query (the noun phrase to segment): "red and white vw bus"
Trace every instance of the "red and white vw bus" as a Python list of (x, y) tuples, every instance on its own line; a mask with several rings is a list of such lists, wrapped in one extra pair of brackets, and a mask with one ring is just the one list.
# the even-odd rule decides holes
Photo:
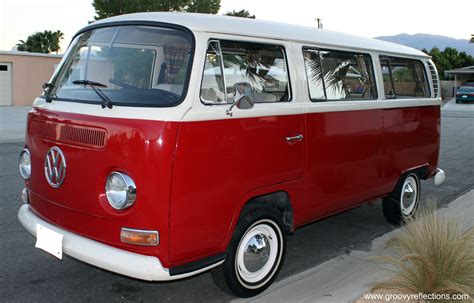
[(18, 217), (24, 227), (37, 238), (36, 246), (60, 258), (63, 253), (92, 265), (135, 278), (151, 281), (163, 281), (187, 277), (218, 266), (214, 272), (236, 295), (246, 297), (260, 293), (272, 283), (283, 264), (288, 234), (305, 224), (360, 205), (366, 201), (382, 197), (384, 214), (388, 221), (398, 224), (415, 213), (419, 204), (420, 180), (434, 177), (437, 185), (445, 179), (443, 171), (437, 168), (440, 142), (440, 100), (437, 72), (429, 57), (420, 51), (390, 43), (317, 29), (248, 19), (194, 14), (166, 13), (141, 13), (110, 18), (90, 24), (76, 34), (51, 81), (44, 85), (44, 94), (35, 100), (29, 115), (25, 147), (20, 156), (20, 172), (26, 182)]

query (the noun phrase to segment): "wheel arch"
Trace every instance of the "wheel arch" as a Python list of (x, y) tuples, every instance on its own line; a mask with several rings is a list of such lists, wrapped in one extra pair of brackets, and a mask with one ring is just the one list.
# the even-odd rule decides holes
[(420, 180), (425, 180), (430, 177), (429, 176), (429, 164), (427, 163), (422, 165), (404, 170), (400, 175), (395, 185), (389, 195), (389, 196), (396, 192), (397, 188), (401, 186), (408, 175), (413, 174), (418, 178), (418, 182), (419, 184)]
[(239, 213), (239, 217), (244, 213), (252, 209), (252, 208), (269, 207), (276, 209), (280, 213), (282, 217), (282, 221), (285, 227), (285, 231), (289, 234), (293, 233), (294, 221), (294, 215), (290, 197), (286, 191), (281, 190), (255, 197), (250, 199), (244, 204)]
[(238, 221), (242, 214), (253, 209), (266, 207), (270, 207), (278, 211), (282, 216), (281, 218), (285, 228), (284, 232), (291, 235), (294, 231), (294, 213), (290, 195), (287, 190), (279, 189), (278, 190), (274, 190), (263, 193), (255, 193), (252, 195), (246, 195), (242, 200), (242, 201), (236, 209), (234, 213), (232, 221), (229, 227), (225, 238), (221, 247), (221, 251), (225, 251), (227, 248), (238, 222)]

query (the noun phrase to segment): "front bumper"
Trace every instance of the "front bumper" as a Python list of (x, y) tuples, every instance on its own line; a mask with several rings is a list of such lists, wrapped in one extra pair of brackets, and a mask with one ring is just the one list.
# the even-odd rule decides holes
[(458, 96), (457, 98), (456, 96), (456, 101), (459, 102), (474, 102), (474, 97), (469, 97), (463, 98), (462, 96)]
[(65, 230), (49, 223), (42, 219), (33, 212), (28, 204), (23, 204), (18, 213), (19, 220), (26, 230), (36, 237), (36, 226), (39, 224), (45, 227), (63, 235), (63, 241), (62, 248), (64, 253), (74, 258), (103, 269), (127, 276), (143, 280), (152, 281), (165, 281), (183, 278), (194, 275), (210, 268), (203, 268), (199, 270), (179, 275), (170, 275), (169, 269), (163, 267), (159, 259), (155, 257), (143, 255), (112, 247)]

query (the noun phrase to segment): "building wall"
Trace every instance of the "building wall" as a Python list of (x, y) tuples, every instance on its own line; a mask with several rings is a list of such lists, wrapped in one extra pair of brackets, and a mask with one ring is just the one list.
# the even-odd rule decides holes
[(15, 54), (15, 52), (0, 52), (0, 62), (8, 62), (12, 63), (12, 93), (13, 105), (31, 105), (35, 98), (42, 93), (42, 84), (50, 80), (56, 66), (60, 61), (62, 56), (56, 55), (50, 55), (27, 53), (19, 54)]
[(442, 80), (441, 83), (442, 92), (441, 94), (443, 98), (448, 97), (453, 97), (454, 95), (455, 81), (453, 80)]
[(457, 90), (458, 87), (463, 86), (463, 84), (467, 81), (471, 79), (474, 79), (474, 73), (472, 74), (462, 74), (457, 76), (457, 81), (453, 80), (442, 80), (441, 82), (442, 92), (442, 96), (445, 97), (452, 97), (456, 94)]

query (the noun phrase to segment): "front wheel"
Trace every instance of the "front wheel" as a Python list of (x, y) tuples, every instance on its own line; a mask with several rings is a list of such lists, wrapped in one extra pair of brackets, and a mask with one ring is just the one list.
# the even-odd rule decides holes
[(414, 174), (410, 174), (403, 178), (399, 183), (393, 192), (387, 197), (383, 198), (383, 212), (385, 217), (388, 222), (398, 225), (402, 224), (406, 220), (412, 218), (419, 206), (420, 190), (420, 183), (418, 177)]
[(249, 297), (257, 295), (269, 287), (276, 277), (281, 268), (286, 251), (286, 235), (283, 231), (283, 224), (281, 220), (281, 214), (277, 211), (271, 208), (258, 208), (247, 211), (240, 219), (228, 248), (227, 258), (222, 266), (214, 270), (213, 277), (217, 285), (225, 290), (229, 290), (236, 295), (240, 297)]

